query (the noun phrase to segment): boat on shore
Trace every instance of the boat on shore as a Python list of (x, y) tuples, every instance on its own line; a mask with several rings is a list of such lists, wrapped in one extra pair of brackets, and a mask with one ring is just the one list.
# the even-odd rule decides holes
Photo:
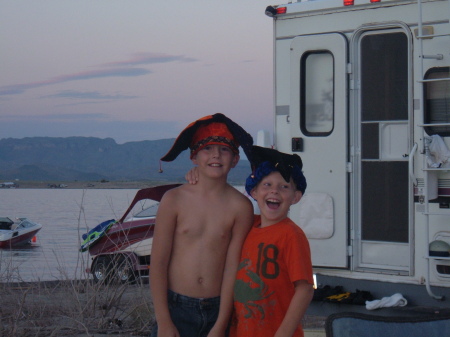
[[(87, 272), (92, 274), (95, 282), (109, 282), (114, 280), (118, 280), (122, 283), (133, 283), (141, 277), (147, 277), (149, 272), (151, 249), (152, 245), (156, 214), (158, 208), (159, 202), (166, 191), (180, 185), (181, 184), (173, 184), (171, 185), (163, 185), (139, 190), (135, 196), (129, 207), (120, 219), (116, 221), (113, 219), (105, 221), (95, 227), (87, 233), (82, 235), (83, 241), (79, 251), (88, 251), (92, 260), (90, 268), (87, 268)], [(152, 206), (143, 208), (138, 212), (133, 212), (135, 206), (145, 200), (152, 200)]]
[(0, 217), (0, 248), (11, 248), (26, 245), (30, 243), (35, 235), (42, 227), (42, 225), (34, 222), (26, 218), (18, 218), (16, 222), (7, 217)]

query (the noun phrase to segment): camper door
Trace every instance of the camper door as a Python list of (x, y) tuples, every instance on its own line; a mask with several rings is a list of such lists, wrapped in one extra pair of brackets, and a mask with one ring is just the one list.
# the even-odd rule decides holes
[(408, 275), (411, 271), (412, 263), (411, 240), (412, 230), (411, 225), (412, 213), (412, 185), (409, 179), (408, 162), (412, 144), (411, 117), (413, 109), (412, 98), (412, 81), (411, 36), (408, 28), (400, 24), (396, 24), (365, 27), (355, 32), (351, 45), (354, 51), (351, 56), (354, 70), (352, 74), (355, 84), (351, 102), (355, 109), (352, 121), (352, 147), (356, 149), (354, 160), (354, 172), (352, 182), (352, 194), (355, 206), (352, 210), (354, 226), (354, 269), (363, 271), (373, 269), (382, 270), (387, 273), (403, 274)]
[(293, 152), (303, 157), (304, 171), (308, 184), (307, 190), (300, 203), (291, 208), (290, 216), (305, 232), (310, 242), (313, 266), (348, 267), (348, 245), (347, 241), (348, 231), (348, 197), (347, 106), (347, 40), (341, 33), (297, 36), (293, 39), (291, 45), (290, 65), (291, 81), (289, 124)]

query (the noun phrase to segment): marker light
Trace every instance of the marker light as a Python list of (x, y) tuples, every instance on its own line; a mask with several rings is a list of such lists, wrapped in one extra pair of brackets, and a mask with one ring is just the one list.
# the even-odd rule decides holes
[(270, 17), (274, 17), (279, 14), (284, 14), (287, 12), (287, 8), (285, 7), (278, 7), (276, 8), (272, 6), (268, 6), (267, 8), (266, 6), (265, 14)]
[(381, 0), (370, 0), (371, 3), (374, 3), (381, 2)]
[(265, 12), (266, 15), (270, 17), (274, 17), (277, 13), (275, 8), (272, 6), (267, 6)]
[(354, 5), (354, 0), (344, 0), (344, 6), (349, 6)]

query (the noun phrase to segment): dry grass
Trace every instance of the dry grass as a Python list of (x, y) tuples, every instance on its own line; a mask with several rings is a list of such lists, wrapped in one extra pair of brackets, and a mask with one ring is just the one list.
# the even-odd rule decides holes
[[(0, 283), (0, 337), (7, 336), (27, 337), (34, 336), (100, 336), (104, 335), (127, 336), (149, 336), (154, 322), (154, 313), (148, 284), (120, 285), (100, 285), (87, 280), (83, 281), (55, 281), (24, 283)], [(325, 317), (306, 316), (302, 321), (304, 328), (324, 328)]]
[[(90, 259), (87, 253), (78, 253), (76, 266), (69, 276), (56, 251), (52, 263), (57, 263), (55, 270), (59, 270), (59, 276), (53, 281), (45, 281), (25, 282), (20, 274), (20, 270), (11, 253), (8, 259), (0, 253), (0, 337), (63, 336), (93, 336), (107, 335), (130, 336), (148, 336), (154, 323), (154, 312), (148, 282), (139, 282), (135, 284), (121, 284), (118, 280), (109, 284), (93, 283), (92, 275), (88, 275), (85, 271)], [(84, 208), (80, 205), (78, 224), (82, 223), (84, 219)]]
[(23, 283), (1, 283), (0, 288), (0, 336), (74, 336), (78, 335), (91, 336), (102, 334), (128, 336), (149, 336), (154, 320), (153, 308), (148, 284), (124, 285), (100, 285), (86, 280), (84, 281), (58, 281)]

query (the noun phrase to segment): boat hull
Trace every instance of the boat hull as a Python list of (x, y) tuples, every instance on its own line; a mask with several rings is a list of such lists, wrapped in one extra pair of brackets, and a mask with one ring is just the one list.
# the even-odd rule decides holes
[[(136, 220), (128, 222), (114, 224), (106, 234), (94, 245), (89, 248), (90, 255), (108, 254), (117, 252), (128, 251), (133, 251), (137, 256), (146, 255), (150, 255), (150, 246), (147, 241), (153, 237), (154, 229), (155, 219), (144, 219), (142, 220)], [(146, 241), (145, 245), (142, 241)]]
[(23, 233), (15, 231), (19, 234), (14, 236), (14, 232), (13, 230), (11, 234), (9, 233), (4, 233), (2, 236), (0, 233), (0, 248), (10, 248), (20, 246), (27, 245), (41, 228), (42, 227), (38, 227), (38, 228)]

